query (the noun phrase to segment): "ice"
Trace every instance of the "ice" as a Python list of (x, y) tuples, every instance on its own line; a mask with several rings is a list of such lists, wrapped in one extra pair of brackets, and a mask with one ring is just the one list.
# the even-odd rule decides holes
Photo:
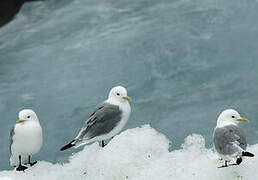
[[(124, 180), (128, 179), (133, 180), (166, 180), (170, 179), (183, 180), (212, 180), (225, 179), (230, 180), (236, 179), (253, 180), (258, 178), (257, 168), (258, 162), (257, 157), (246, 159), (238, 166), (221, 169), (217, 169), (217, 162), (218, 156), (210, 149), (205, 148), (205, 140), (201, 135), (193, 134), (188, 136), (180, 149), (169, 152), (169, 148), (171, 143), (165, 136), (148, 125), (132, 129), (128, 129), (112, 139), (104, 148), (100, 147), (98, 143), (85, 146), (83, 150), (72, 155), (71, 156), (68, 163), (60, 164), (58, 163), (54, 164), (44, 161), (40, 161), (35, 166), (28, 169), (24, 172), (8, 171), (0, 171), (0, 180), (60, 180), (82, 179), (99, 180)], [(248, 150), (258, 155), (258, 144), (248, 147)]]

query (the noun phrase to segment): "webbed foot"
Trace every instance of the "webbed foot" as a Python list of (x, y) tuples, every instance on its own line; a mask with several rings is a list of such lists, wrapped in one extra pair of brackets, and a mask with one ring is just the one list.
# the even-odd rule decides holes
[(20, 164), (16, 169), (16, 171), (23, 171), (29, 167), (24, 166)]
[(35, 162), (29, 163), (31, 167), (32, 166), (34, 165), (38, 162), (36, 160)]

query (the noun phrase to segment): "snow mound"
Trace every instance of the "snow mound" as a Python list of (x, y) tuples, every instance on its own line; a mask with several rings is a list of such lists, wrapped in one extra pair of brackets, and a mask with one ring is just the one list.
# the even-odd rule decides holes
[[(218, 156), (210, 149), (205, 148), (205, 139), (200, 135), (193, 134), (187, 137), (181, 149), (169, 152), (170, 141), (162, 134), (156, 131), (148, 125), (138, 128), (130, 129), (125, 131), (111, 140), (108, 145), (102, 148), (96, 143), (87, 146), (81, 151), (71, 156), (68, 163), (62, 164), (53, 164), (45, 161), (41, 161), (36, 165), (23, 172), (9, 171), (0, 171), (0, 180), (61, 180), (69, 180), (73, 179), (78, 180), (82, 179), (99, 180), (122, 180), (126, 179), (135, 180), (166, 180), (170, 179), (183, 180), (188, 179), (193, 180), (197, 180), (238, 179), (253, 180), (258, 178), (258, 173), (255, 172), (258, 165), (258, 161), (257, 157), (247, 159), (239, 166), (221, 169), (217, 169), (217, 160)], [(248, 147), (251, 152), (258, 154), (258, 144)]]

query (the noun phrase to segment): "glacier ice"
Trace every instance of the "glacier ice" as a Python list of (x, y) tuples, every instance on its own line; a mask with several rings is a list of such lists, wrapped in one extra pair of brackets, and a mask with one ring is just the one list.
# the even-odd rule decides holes
[[(58, 163), (54, 164), (46, 161), (41, 161), (36, 165), (23, 172), (17, 172), (14, 170), (0, 172), (0, 180), (50, 180), (64, 180), (79, 179), (102, 180), (124, 180), (128, 179), (133, 180), (166, 180), (170, 179), (183, 180), (199, 180), (238, 179), (253, 180), (258, 178), (258, 174), (256, 169), (258, 165), (258, 161), (257, 157), (246, 159), (241, 165), (222, 169), (217, 168), (217, 156), (212, 149), (205, 148), (205, 139), (200, 135), (194, 134), (190, 135), (186, 138), (184, 143), (179, 150), (168, 151), (171, 143), (165, 136), (148, 125), (126, 130), (111, 140), (108, 145), (102, 148), (96, 143), (85, 146), (83, 150), (72, 155), (71, 156), (68, 163)], [(258, 154), (258, 144), (247, 147), (251, 152)]]

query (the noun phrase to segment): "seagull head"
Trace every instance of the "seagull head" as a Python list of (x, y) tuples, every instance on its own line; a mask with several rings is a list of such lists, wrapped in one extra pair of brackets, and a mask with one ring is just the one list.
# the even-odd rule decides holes
[(38, 118), (36, 114), (33, 110), (29, 109), (23, 109), (25, 110), (21, 110), (19, 113), (19, 120), (16, 122), (17, 124), (26, 122), (27, 121), (38, 121)]
[(108, 97), (110, 101), (121, 102), (126, 102), (132, 99), (127, 95), (127, 91), (124, 87), (120, 86), (117, 86), (115, 87), (110, 90), (109, 97)]
[(223, 111), (219, 116), (217, 122), (217, 127), (223, 127), (229, 125), (236, 125), (240, 122), (245, 122), (249, 121), (245, 118), (242, 118), (238, 112), (236, 110), (232, 109), (227, 109)]

